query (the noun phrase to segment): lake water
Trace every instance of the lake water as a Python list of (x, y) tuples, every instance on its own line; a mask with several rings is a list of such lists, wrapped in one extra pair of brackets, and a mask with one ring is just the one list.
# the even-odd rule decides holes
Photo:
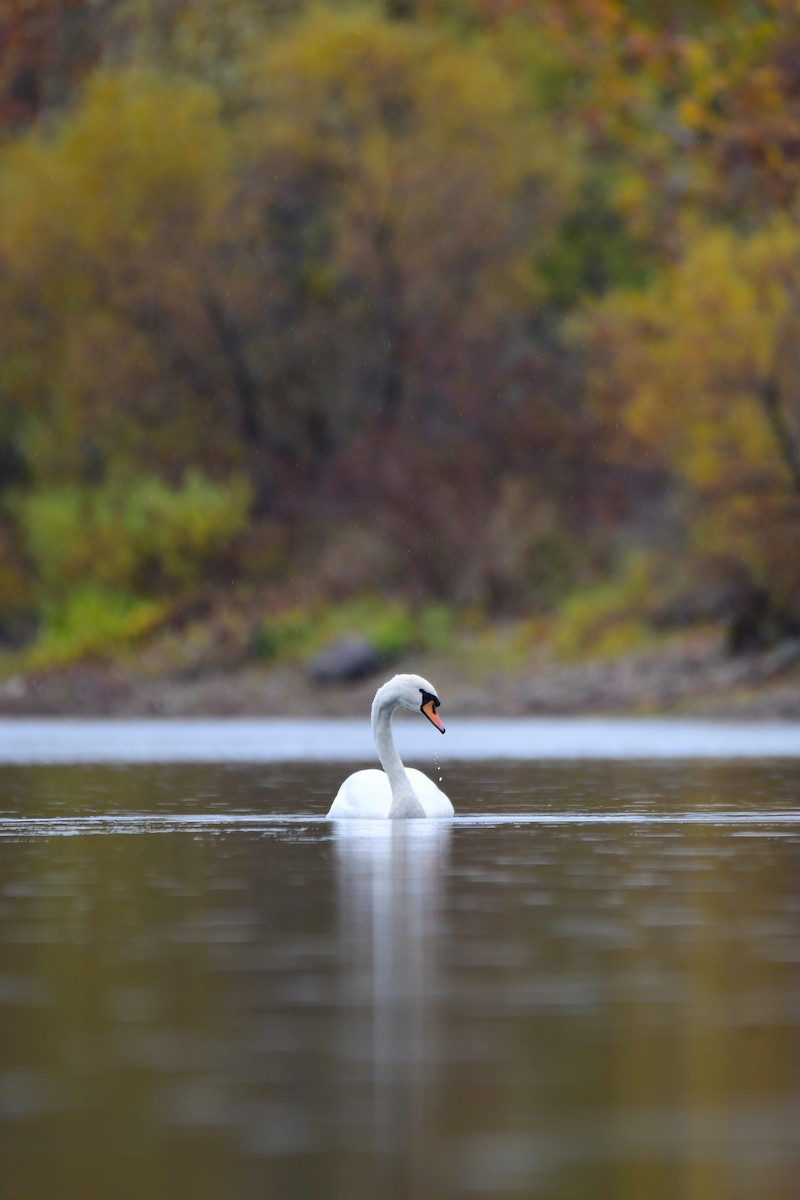
[(409, 760), (442, 780), (459, 814), (453, 822), (328, 823), (323, 816), (352, 758), (370, 761), (368, 736), (348, 723), (65, 723), (0, 721), (0, 1194), (4, 1200), (422, 1200), (480, 1197), (503, 1200), (796, 1200), (800, 1191), (800, 728), (627, 722), (460, 723), (441, 740), (423, 723), (400, 730)]

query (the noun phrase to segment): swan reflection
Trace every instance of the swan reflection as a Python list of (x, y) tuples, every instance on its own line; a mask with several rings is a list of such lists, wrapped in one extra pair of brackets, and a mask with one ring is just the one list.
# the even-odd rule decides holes
[(387, 1154), (400, 1149), (409, 1168), (425, 1157), (424, 1136), (432, 1121), (435, 1096), (438, 1033), (437, 1020), (440, 975), (442, 894), (452, 830), (448, 822), (416, 821), (337, 821), (334, 840), (337, 872), (343, 991), (341, 1037), (342, 1077), (351, 1083), (344, 1090), (342, 1115), (345, 1139), (354, 1139), (350, 1149)]

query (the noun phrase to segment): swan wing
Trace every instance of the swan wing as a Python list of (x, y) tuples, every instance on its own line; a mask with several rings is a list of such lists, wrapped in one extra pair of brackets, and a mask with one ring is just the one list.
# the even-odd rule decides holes
[(327, 814), (329, 818), (342, 819), (387, 819), (392, 798), (389, 781), (384, 772), (378, 769), (366, 769), (354, 773), (344, 780)]
[(437, 818), (454, 816), (454, 809), (452, 803), (442, 790), (429, 778), (422, 772), (414, 768), (406, 768), (406, 772), (409, 778), (415, 793), (423, 805), (427, 817)]

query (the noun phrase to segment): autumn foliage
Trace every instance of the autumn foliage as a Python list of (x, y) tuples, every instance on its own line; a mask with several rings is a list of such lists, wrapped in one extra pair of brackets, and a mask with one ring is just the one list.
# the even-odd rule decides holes
[(9, 636), (87, 585), (148, 600), (186, 593), (209, 577), (220, 586), (268, 584), (335, 597), (371, 590), (516, 611), (546, 610), (592, 579), (612, 574), (637, 546), (652, 556), (652, 609), (679, 593), (722, 596), (726, 620), (758, 593), (784, 630), (800, 620), (800, 225), (800, 17), (778, 0), (749, 7), (707, 0), (682, 18), (669, 6), (609, 0), (308, 4), (223, 0), (52, 5), (15, 0), (0, 11), (0, 507), (0, 624)]

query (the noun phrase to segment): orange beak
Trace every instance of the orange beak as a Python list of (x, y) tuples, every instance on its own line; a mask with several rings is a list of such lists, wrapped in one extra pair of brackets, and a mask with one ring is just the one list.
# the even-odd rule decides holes
[(420, 708), (422, 713), (428, 718), (441, 733), (445, 734), (445, 727), (436, 710), (436, 705), (434, 700), (430, 700)]

